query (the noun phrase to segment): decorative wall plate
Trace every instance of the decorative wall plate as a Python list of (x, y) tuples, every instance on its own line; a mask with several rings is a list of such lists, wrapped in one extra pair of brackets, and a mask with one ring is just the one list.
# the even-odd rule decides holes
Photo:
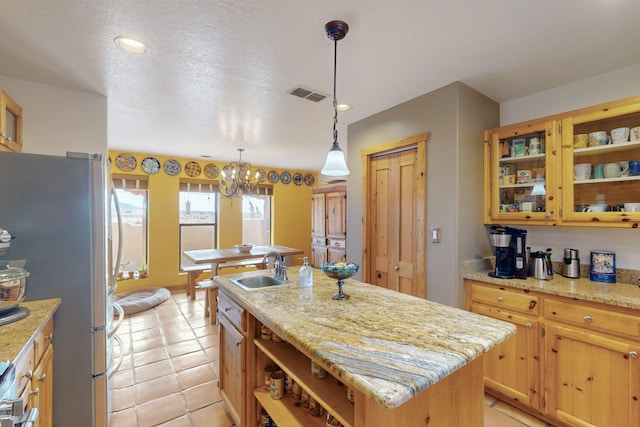
[(283, 184), (289, 184), (291, 180), (291, 174), (287, 171), (283, 171), (280, 175), (280, 179)]
[(307, 186), (311, 186), (314, 184), (315, 180), (314, 176), (311, 174), (306, 174), (304, 178), (304, 181)]
[(137, 161), (135, 157), (127, 153), (121, 153), (116, 158), (116, 165), (120, 170), (125, 171), (131, 171), (135, 169), (137, 165)]
[(201, 169), (200, 165), (196, 162), (192, 161), (185, 164), (185, 172), (188, 176), (192, 177), (196, 177), (200, 175), (201, 173)]
[(257, 169), (254, 175), (257, 182), (259, 183), (264, 181), (267, 177), (266, 171), (263, 169)]
[(149, 174), (155, 174), (161, 169), (161, 165), (159, 161), (155, 158), (151, 157), (146, 157), (148, 158), (143, 159), (141, 163), (141, 167), (143, 171)]
[(297, 185), (301, 185), (303, 182), (303, 175), (300, 173), (295, 173), (293, 177), (294, 184)]
[(175, 176), (179, 174), (181, 170), (181, 164), (177, 161), (173, 159), (166, 160), (163, 167), (166, 174), (171, 176)]
[(217, 166), (214, 164), (207, 164), (204, 168), (204, 173), (207, 178), (213, 179), (217, 178), (219, 174), (219, 170)]
[(271, 170), (268, 174), (268, 181), (272, 184), (276, 184), (279, 180), (279, 175), (275, 170)]

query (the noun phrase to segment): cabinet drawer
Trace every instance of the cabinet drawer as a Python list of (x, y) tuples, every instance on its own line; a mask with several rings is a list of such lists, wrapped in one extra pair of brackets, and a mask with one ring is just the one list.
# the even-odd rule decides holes
[(16, 392), (18, 395), (23, 391), (25, 387), (30, 381), (35, 367), (34, 356), (34, 347), (31, 342), (26, 349), (24, 353), (16, 362)]
[(328, 241), (327, 246), (331, 248), (346, 248), (346, 240), (342, 239), (328, 239)]
[(573, 302), (570, 303), (551, 300), (545, 300), (544, 314), (545, 318), (578, 326), (591, 330), (607, 333), (637, 340), (640, 338), (640, 316), (635, 316), (616, 312), (609, 309), (601, 309)]
[(220, 292), (218, 296), (218, 312), (223, 315), (240, 331), (246, 332), (246, 317), (245, 310), (222, 292)]
[(312, 242), (313, 245), (325, 245), (326, 243), (326, 239), (323, 237), (313, 237)]
[(500, 288), (487, 287), (482, 285), (472, 284), (471, 291), (471, 297), (473, 301), (480, 302), (498, 307), (503, 307), (512, 310), (536, 316), (539, 314), (538, 303), (538, 297), (528, 294), (523, 291), (513, 290), (507, 290)]
[(36, 337), (34, 342), (35, 346), (35, 365), (39, 362), (46, 351), (49, 345), (51, 344), (53, 336), (53, 319), (51, 318), (44, 326), (40, 333)]

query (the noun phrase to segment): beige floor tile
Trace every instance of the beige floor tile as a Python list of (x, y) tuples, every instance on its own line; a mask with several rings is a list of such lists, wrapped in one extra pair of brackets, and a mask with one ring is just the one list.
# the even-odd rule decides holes
[(500, 401), (493, 406), (495, 410), (513, 418), (519, 420), (524, 424), (531, 427), (546, 427), (547, 423), (540, 420), (504, 402)]
[(211, 381), (206, 383), (195, 386), (184, 391), (184, 395), (187, 402), (187, 407), (190, 412), (221, 401), (218, 385), (218, 381)]
[(137, 426), (136, 411), (134, 408), (130, 408), (122, 411), (112, 412), (109, 427), (130, 427)]
[(200, 345), (197, 340), (192, 340), (190, 341), (180, 342), (172, 344), (168, 344), (167, 347), (169, 353), (171, 357), (174, 357), (190, 353), (197, 351), (201, 351), (202, 349)]
[(173, 367), (169, 359), (161, 360), (162, 361), (155, 362), (138, 367), (134, 367), (135, 374), (134, 372), (136, 384), (156, 378), (161, 377), (167, 375), (173, 374)]
[(222, 403), (221, 402), (213, 405), (210, 405), (190, 413), (189, 415), (194, 427), (232, 427), (234, 424), (231, 418), (226, 412)]
[(169, 358), (168, 352), (164, 346), (162, 347), (156, 348), (149, 350), (140, 352), (136, 352), (133, 357), (134, 361), (134, 366), (142, 366), (147, 364), (164, 360)]
[(172, 359), (173, 364), (176, 371), (180, 371), (202, 365), (209, 364), (209, 359), (204, 351), (200, 350), (195, 352), (190, 353), (174, 357)]
[(169, 332), (165, 332), (164, 337), (167, 344), (171, 345), (186, 342), (191, 342), (195, 341), (197, 337), (195, 335), (191, 329), (180, 332), (173, 331)]
[(121, 411), (135, 406), (135, 395), (136, 389), (133, 385), (128, 387), (114, 389), (113, 394), (113, 399), (112, 403), (113, 407), (113, 411)]
[(139, 331), (133, 332), (131, 333), (131, 337), (133, 341), (135, 341), (147, 339), (161, 336), (162, 332), (160, 328), (154, 327), (150, 328)]
[(160, 377), (151, 380), (136, 384), (136, 404), (140, 405), (158, 398), (181, 392), (181, 388), (178, 382), (178, 377), (175, 375), (167, 375)]
[(157, 348), (162, 348), (165, 344), (162, 337), (155, 337), (147, 339), (132, 342), (132, 348), (134, 353), (145, 351)]
[(200, 337), (213, 336), (218, 336), (218, 328), (216, 324), (208, 324), (207, 326), (194, 328), (193, 330), (195, 335), (200, 338)]
[(203, 383), (216, 380), (217, 378), (215, 371), (211, 365), (208, 362), (207, 364), (198, 366), (178, 372), (178, 379), (181, 386), (184, 389), (190, 388)]
[(522, 423), (507, 416), (501, 413), (490, 408), (485, 407), (484, 416), (484, 427), (526, 427), (526, 424)]
[(218, 347), (219, 343), (219, 339), (217, 335), (211, 335), (199, 338), (198, 337), (198, 341), (202, 347), (203, 348), (205, 348)]
[(128, 387), (134, 385), (134, 378), (132, 369), (123, 369), (122, 364), (119, 370), (117, 370), (113, 377), (113, 386), (115, 389)]
[[(192, 424), (187, 414), (183, 416), (169, 421), (165, 423), (159, 425), (159, 427), (192, 427)], [(211, 427), (215, 427), (215, 424), (207, 424)]]
[(183, 395), (181, 393), (163, 397), (138, 406), (138, 426), (140, 427), (155, 426), (180, 417), (185, 415), (186, 411), (185, 409)]

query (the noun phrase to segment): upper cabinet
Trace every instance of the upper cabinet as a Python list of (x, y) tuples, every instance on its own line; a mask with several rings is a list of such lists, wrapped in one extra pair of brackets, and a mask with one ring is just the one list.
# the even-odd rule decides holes
[(319, 269), (323, 262), (335, 262), (346, 261), (346, 183), (340, 183), (313, 187), (312, 204), (312, 250), (311, 265)]
[(484, 219), (485, 223), (540, 224), (551, 223), (557, 220), (557, 176), (556, 121), (548, 121), (531, 122), (485, 131), (485, 210)]
[(0, 151), (5, 151), (22, 152), (22, 108), (5, 92), (0, 89)]
[(484, 220), (486, 224), (524, 224), (637, 228), (640, 223), (640, 97), (634, 97), (527, 122), (485, 131), (485, 201)]

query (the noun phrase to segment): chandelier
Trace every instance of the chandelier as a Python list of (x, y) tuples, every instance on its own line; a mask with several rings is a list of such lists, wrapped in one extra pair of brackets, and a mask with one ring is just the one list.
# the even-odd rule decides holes
[(238, 197), (243, 194), (250, 195), (257, 195), (259, 192), (259, 184), (265, 181), (266, 177), (261, 168), (252, 175), (251, 164), (242, 160), (242, 153), (245, 149), (239, 148), (240, 157), (238, 161), (232, 162), (224, 166), (221, 172), (221, 180), (219, 184), (219, 193), (225, 197)]
[(328, 38), (334, 41), (334, 58), (333, 89), (333, 107), (334, 111), (333, 126), (333, 145), (329, 152), (324, 166), (321, 173), (328, 176), (344, 176), (350, 173), (346, 163), (344, 154), (340, 148), (338, 143), (337, 120), (337, 112), (338, 114), (336, 95), (336, 80), (337, 58), (337, 41), (343, 39), (346, 35), (349, 29), (348, 25), (344, 22), (339, 20), (335, 20), (327, 23), (324, 28)]

